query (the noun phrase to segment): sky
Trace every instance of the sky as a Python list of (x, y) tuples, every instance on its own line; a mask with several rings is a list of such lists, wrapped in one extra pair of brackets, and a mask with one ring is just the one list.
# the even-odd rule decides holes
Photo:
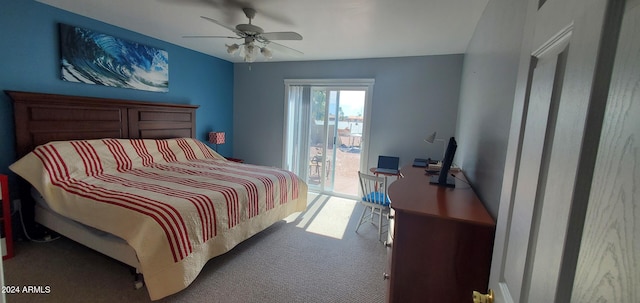
[(359, 91), (355, 91), (341, 90), (340, 93), (340, 106), (343, 111), (345, 116), (356, 116), (364, 114), (364, 105), (365, 91), (363, 90)]

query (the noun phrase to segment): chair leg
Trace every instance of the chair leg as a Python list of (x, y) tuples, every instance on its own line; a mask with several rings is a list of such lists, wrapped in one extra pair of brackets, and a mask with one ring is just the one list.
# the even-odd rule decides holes
[(370, 211), (368, 220), (372, 225), (376, 226), (376, 221), (374, 217), (376, 215), (378, 215), (377, 222), (378, 233), (379, 237), (379, 241), (383, 241), (382, 225), (383, 221), (383, 216), (388, 215), (384, 213), (382, 208), (366, 206), (365, 205), (357, 225), (355, 232), (357, 233), (360, 227), (364, 222), (364, 218), (368, 208)]
[(379, 241), (382, 241), (382, 209), (379, 209), (379, 218), (378, 227)]
[(355, 231), (357, 233), (358, 230), (361, 225), (367, 209), (369, 207), (365, 206), (364, 207), (364, 208), (359, 220), (357, 227)]

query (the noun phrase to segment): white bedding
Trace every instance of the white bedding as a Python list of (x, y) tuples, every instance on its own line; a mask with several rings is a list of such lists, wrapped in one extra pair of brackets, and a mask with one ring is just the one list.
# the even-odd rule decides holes
[(81, 223), (125, 239), (136, 252), (151, 299), (156, 300), (182, 290), (192, 282), (209, 259), (228, 251), (239, 243), (292, 213), (306, 209), (307, 185), (293, 173), (279, 169), (238, 163), (226, 160), (201, 142), (193, 139), (182, 138), (169, 140), (113, 139), (54, 142), (40, 146), (11, 166), (12, 170), (31, 183), (45, 198), (52, 210)]

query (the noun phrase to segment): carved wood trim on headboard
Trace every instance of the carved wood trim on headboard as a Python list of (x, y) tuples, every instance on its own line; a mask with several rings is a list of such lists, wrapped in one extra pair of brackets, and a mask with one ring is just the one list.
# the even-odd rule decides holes
[(113, 99), (59, 95), (27, 92), (5, 91), (14, 101), (15, 129), (16, 139), (16, 151), (18, 158), (23, 156), (39, 145), (52, 141), (109, 138), (146, 138), (150, 139), (184, 137), (195, 137), (195, 111), (200, 106), (194, 105), (147, 102)]

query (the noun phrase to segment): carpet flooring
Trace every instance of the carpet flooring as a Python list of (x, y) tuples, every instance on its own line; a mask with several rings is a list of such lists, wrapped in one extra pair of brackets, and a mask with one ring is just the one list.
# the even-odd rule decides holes
[[(193, 283), (183, 291), (162, 299), (156, 302), (263, 302), (385, 302), (386, 285), (382, 278), (387, 262), (386, 249), (377, 239), (377, 229), (370, 225), (361, 227), (358, 233), (354, 231), (363, 207), (358, 203), (351, 200), (310, 193), (306, 212), (294, 214), (238, 245), (228, 253), (210, 260)], [(15, 246), (16, 257), (4, 261), (4, 271), (5, 285), (26, 286), (49, 286), (50, 294), (6, 294), (7, 302), (150, 302), (146, 288), (135, 290), (133, 286), (133, 276), (127, 266), (65, 238), (48, 243), (18, 242)]]

